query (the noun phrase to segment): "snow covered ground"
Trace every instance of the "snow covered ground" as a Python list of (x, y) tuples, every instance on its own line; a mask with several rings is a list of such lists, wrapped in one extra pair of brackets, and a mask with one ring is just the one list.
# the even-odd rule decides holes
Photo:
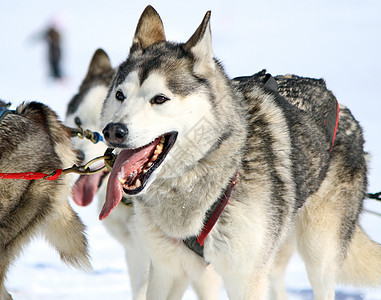
[[(76, 90), (87, 69), (89, 61), (96, 48), (101, 47), (108, 52), (114, 65), (124, 60), (128, 52), (138, 18), (147, 4), (152, 4), (162, 16), (168, 38), (177, 41), (186, 41), (200, 23), (206, 10), (212, 9), (212, 29), (215, 55), (220, 59), (231, 77), (251, 74), (264, 68), (274, 75), (289, 73), (326, 79), (328, 87), (334, 92), (340, 102), (348, 106), (364, 128), (366, 140), (366, 150), (372, 154), (369, 179), (369, 192), (381, 191), (381, 145), (380, 141), (381, 61), (381, 2), (374, 0), (355, 1), (351, 0), (294, 1), (286, 0), (260, 1), (196, 0), (184, 2), (174, 1), (81, 0), (54, 1), (50, 0), (20, 1), (0, 0), (0, 97), (17, 104), (24, 100), (38, 100), (48, 104), (64, 118), (67, 103)], [(41, 240), (35, 241), (13, 267), (8, 277), (7, 285), (16, 300), (37, 299), (132, 299), (122, 249), (107, 233), (97, 218), (95, 205), (83, 209), (73, 205), (87, 225), (94, 271), (86, 273), (72, 269), (60, 263), (58, 255)], [(67, 77), (63, 82), (57, 83), (47, 78), (47, 69), (45, 61), (45, 44), (33, 38), (46, 27), (52, 19), (58, 20), (64, 34), (64, 70)], [(289, 266), (286, 279), (290, 299), (312, 299), (312, 293), (301, 260), (295, 255)], [(381, 299), (381, 289), (358, 289), (338, 286), (336, 299)], [(381, 242), (381, 218), (364, 212), (361, 223), (374, 240)], [(366, 208), (381, 212), (381, 204), (367, 199)], [(189, 289), (183, 299), (195, 299), (193, 292)], [(228, 299), (223, 290), (220, 299)]]

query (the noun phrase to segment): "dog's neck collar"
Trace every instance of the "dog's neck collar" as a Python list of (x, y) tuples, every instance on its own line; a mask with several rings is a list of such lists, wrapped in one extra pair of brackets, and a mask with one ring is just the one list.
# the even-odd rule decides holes
[(193, 236), (183, 240), (187, 247), (202, 257), (204, 257), (204, 249), (203, 245), (206, 238), (214, 226), (221, 215), (229, 200), (233, 189), (238, 181), (238, 170), (230, 180), (228, 185), (218, 199), (213, 204), (206, 213), (204, 221), (204, 226), (198, 236)]

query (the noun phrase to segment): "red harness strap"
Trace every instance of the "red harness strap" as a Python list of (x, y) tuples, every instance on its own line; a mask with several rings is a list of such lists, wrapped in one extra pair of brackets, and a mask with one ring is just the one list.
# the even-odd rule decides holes
[(197, 237), (197, 242), (202, 246), (207, 236), (210, 232), (216, 223), (218, 219), (222, 213), (228, 202), (230, 198), (231, 194), (231, 193), (237, 182), (237, 172), (232, 179), (230, 181), (229, 185), (222, 196), (219, 200), (218, 205), (214, 212), (213, 213), (207, 221), (199, 235)]
[(334, 143), (336, 136), (338, 126), (339, 118), (339, 104), (340, 103), (336, 102), (336, 120), (334, 130), (332, 141), (332, 145), (330, 150), (332, 153), (332, 151), (334, 144)]
[(230, 198), (233, 189), (237, 183), (238, 172), (237, 171), (233, 177), (230, 180), (229, 184), (224, 191), (217, 200), (212, 206), (206, 213), (205, 220), (205, 224), (198, 236), (192, 236), (185, 239), (183, 241), (187, 247), (202, 257), (204, 256), (203, 251), (204, 253), (203, 245), (206, 238), (214, 226), (221, 215), (227, 204)]
[(37, 172), (32, 172), (12, 173), (0, 173), (0, 179), (16, 179), (33, 180), (40, 179), (53, 180), (57, 180), (62, 173), (63, 169), (56, 169), (56, 171), (52, 174), (48, 174)]

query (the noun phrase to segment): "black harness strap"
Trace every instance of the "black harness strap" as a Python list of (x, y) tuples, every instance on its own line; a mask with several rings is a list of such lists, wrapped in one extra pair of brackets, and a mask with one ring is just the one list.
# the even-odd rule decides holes
[(276, 81), (272, 75), (268, 73), (265, 76), (264, 83), (264, 87), (274, 92), (278, 92), (278, 85)]
[(187, 247), (191, 250), (196, 253), (203, 258), (204, 258), (204, 247), (200, 245), (197, 241), (197, 237), (195, 236), (193, 236), (188, 238), (183, 240), (183, 241)]

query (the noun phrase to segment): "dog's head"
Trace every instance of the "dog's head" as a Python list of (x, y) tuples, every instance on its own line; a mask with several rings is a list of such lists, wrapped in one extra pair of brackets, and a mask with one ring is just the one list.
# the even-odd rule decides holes
[[(114, 71), (108, 56), (102, 49), (98, 49), (94, 54), (88, 68), (88, 71), (81, 85), (77, 94), (73, 96), (68, 105), (65, 124), (73, 128), (80, 126), (84, 129), (88, 129), (94, 131), (101, 132), (102, 128), (100, 122), (100, 116), (104, 100), (107, 95), (108, 88), (114, 75)], [(81, 175), (73, 187), (73, 200), (79, 205), (84, 206), (91, 203), (105, 174), (101, 172), (93, 175)], [(73, 145), (78, 154), (78, 163), (88, 162), (89, 160), (102, 155), (107, 148), (105, 144), (100, 142), (95, 145), (86, 139), (72, 138)]]
[(210, 12), (207, 12), (200, 26), (186, 43), (179, 44), (166, 41), (163, 25), (159, 14), (149, 5), (142, 14), (138, 23), (129, 56), (119, 67), (110, 88), (102, 110), (103, 134), (109, 146), (121, 150), (116, 161), (109, 180), (106, 203), (100, 216), (104, 219), (120, 200), (122, 192), (132, 195), (145, 193), (158, 174), (163, 179), (178, 176), (176, 170), (190, 168), (209, 152), (217, 142), (223, 129), (216, 110), (216, 95), (225, 95), (221, 90), (226, 78), (219, 63), (213, 57), (210, 26)]

